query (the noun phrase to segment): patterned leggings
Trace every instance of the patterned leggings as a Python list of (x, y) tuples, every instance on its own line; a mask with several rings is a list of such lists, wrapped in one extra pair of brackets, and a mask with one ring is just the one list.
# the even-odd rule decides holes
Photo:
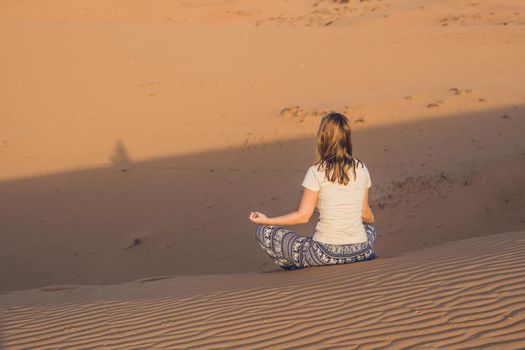
[(364, 224), (365, 230), (368, 238), (367, 242), (354, 244), (336, 245), (323, 243), (313, 240), (312, 237), (303, 236), (292, 231), (279, 226), (263, 225), (257, 225), (255, 232), (255, 238), (264, 251), (273, 259), (276, 264), (285, 269), (298, 269), (311, 266), (317, 266), (341, 264), (345, 264), (359, 261), (368, 260), (375, 258), (375, 254), (374, 247), (376, 235), (375, 227), (370, 224)]

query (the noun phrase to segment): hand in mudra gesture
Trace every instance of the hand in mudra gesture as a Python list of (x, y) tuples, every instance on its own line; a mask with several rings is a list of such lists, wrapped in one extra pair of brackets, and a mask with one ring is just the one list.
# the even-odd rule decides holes
[(260, 212), (250, 212), (250, 216), (249, 217), (250, 221), (251, 221), (257, 224), (265, 224), (267, 220), (268, 219), (266, 215)]

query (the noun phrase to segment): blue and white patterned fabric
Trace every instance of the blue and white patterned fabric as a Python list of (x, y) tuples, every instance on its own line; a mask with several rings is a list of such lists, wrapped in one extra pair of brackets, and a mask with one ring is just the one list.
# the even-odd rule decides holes
[(376, 233), (374, 225), (368, 224), (364, 224), (365, 230), (368, 238), (367, 242), (354, 244), (339, 245), (327, 244), (313, 240), (312, 237), (303, 236), (280, 226), (264, 225), (257, 225), (255, 232), (255, 238), (264, 251), (273, 259), (275, 263), (285, 269), (297, 269), (312, 266), (317, 266), (341, 264), (345, 264), (359, 261), (368, 260), (375, 258), (374, 246), (376, 237)]

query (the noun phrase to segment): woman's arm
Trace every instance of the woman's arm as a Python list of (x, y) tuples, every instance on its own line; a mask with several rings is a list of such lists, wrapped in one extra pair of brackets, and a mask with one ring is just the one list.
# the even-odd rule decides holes
[(368, 224), (372, 224), (376, 221), (375, 220), (373, 213), (369, 205), (368, 196), (369, 189), (367, 188), (366, 187), (365, 192), (363, 204), (362, 217), (363, 222), (364, 222)]
[(259, 212), (251, 212), (249, 218), (253, 222), (258, 224), (277, 225), (291, 225), (307, 223), (310, 219), (314, 211), (318, 199), (319, 191), (313, 191), (305, 187), (298, 210), (277, 217), (269, 218), (264, 214)]

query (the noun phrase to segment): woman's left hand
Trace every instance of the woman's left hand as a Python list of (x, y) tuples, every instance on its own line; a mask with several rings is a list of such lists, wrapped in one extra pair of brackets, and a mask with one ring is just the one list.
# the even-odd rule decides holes
[(260, 212), (250, 212), (249, 220), (253, 222), (253, 223), (260, 224), (266, 224), (268, 219), (268, 217), (264, 214)]

